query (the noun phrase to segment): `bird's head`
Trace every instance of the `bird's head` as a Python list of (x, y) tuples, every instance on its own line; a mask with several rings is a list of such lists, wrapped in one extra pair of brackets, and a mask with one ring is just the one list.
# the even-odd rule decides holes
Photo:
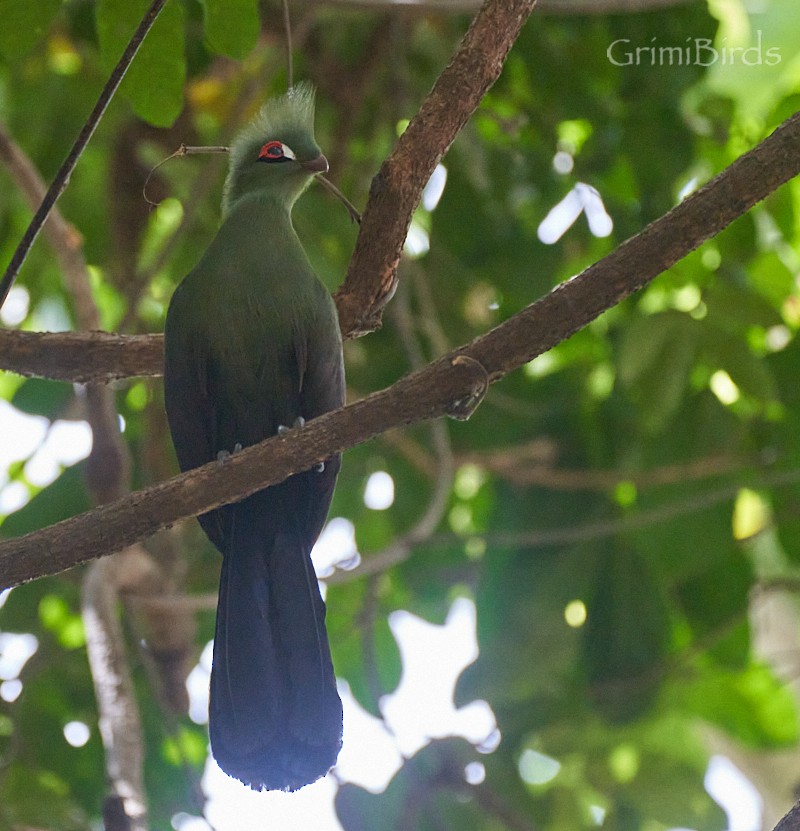
[(328, 164), (315, 141), (313, 129), (314, 109), (314, 91), (311, 85), (302, 83), (293, 87), (284, 95), (269, 101), (264, 105), (255, 119), (238, 134), (231, 146), (229, 171), (224, 190), (223, 212), (227, 214), (239, 199), (252, 196), (270, 198), (290, 208), (316, 174), (327, 172)]

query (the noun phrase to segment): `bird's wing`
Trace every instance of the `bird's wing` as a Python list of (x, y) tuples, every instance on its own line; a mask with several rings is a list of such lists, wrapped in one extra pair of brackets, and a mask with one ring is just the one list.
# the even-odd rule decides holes
[[(164, 396), (167, 415), (180, 468), (185, 471), (212, 461), (217, 455), (216, 412), (208, 386), (208, 341), (198, 335), (198, 330), (190, 324), (192, 310), (183, 299), (184, 295), (179, 286), (170, 307), (165, 332)], [(212, 542), (221, 550), (223, 542), (218, 511), (197, 517)]]
[(345, 381), (341, 338), (339, 331), (336, 309), (332, 299), (325, 288), (320, 283), (316, 288), (319, 296), (314, 315), (306, 327), (301, 351), (305, 358), (305, 371), (302, 377), (300, 401), (304, 418), (310, 419), (343, 406), (345, 399)]
[(182, 300), (182, 294), (180, 287), (176, 292), (170, 308), (165, 329), (165, 405), (177, 456), (182, 470), (186, 470), (207, 463), (215, 457), (215, 423), (213, 402), (209, 394), (207, 371), (208, 357), (207, 342), (198, 335), (198, 330), (191, 325), (191, 318)]
[[(303, 418), (311, 419), (345, 405), (345, 381), (341, 341), (335, 307), (326, 290), (320, 284), (321, 297), (316, 316), (309, 325), (304, 347), (298, 353), (306, 355), (305, 371), (301, 376), (300, 404)], [(308, 511), (304, 524), (312, 545), (321, 531), (327, 516), (341, 462), (341, 454), (336, 454), (325, 461), (323, 471), (314, 470), (301, 474), (302, 482), (299, 486), (307, 490), (313, 497), (304, 501)]]

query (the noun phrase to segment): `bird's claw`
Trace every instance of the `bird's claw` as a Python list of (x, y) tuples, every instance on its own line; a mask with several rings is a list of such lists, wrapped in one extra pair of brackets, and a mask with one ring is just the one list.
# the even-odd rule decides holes
[(220, 464), (224, 463), (224, 462), (234, 454), (242, 450), (242, 443), (237, 442), (234, 447), (232, 452), (225, 449), (219, 450), (216, 457), (216, 461)]
[[(305, 427), (306, 422), (303, 416), (298, 416), (295, 420), (291, 428), (284, 425), (279, 425), (277, 429), (278, 435), (283, 436), (288, 434), (292, 429)], [(326, 466), (324, 461), (315, 465), (312, 469), (315, 472), (320, 473), (324, 472)]]
[(277, 434), (281, 436), (286, 435), (292, 429), (305, 427), (305, 420), (302, 416), (298, 416), (291, 427), (282, 424), (278, 426), (277, 430)]

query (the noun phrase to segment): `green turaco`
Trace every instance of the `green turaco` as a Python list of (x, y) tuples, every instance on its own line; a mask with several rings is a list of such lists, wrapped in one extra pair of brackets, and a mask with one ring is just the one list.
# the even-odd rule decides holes
[[(265, 105), (256, 119), (238, 135), (231, 148), (230, 167), (224, 193), (222, 226), (202, 258), (176, 290), (169, 307), (165, 332), (165, 404), (179, 465), (185, 470), (207, 463), (341, 406), (345, 400), (342, 346), (336, 310), (331, 297), (313, 271), (290, 220), (293, 205), (316, 174), (327, 171), (327, 162), (316, 143), (313, 131), (314, 97), (312, 87), (299, 85)], [(328, 513), (340, 462), (338, 455), (314, 469), (198, 518), (205, 532), (223, 555), (211, 675), (209, 725), (212, 753), (223, 771), (254, 788), (293, 791), (321, 777), (335, 764), (342, 740), (342, 712), (325, 627), (325, 607), (309, 555)]]

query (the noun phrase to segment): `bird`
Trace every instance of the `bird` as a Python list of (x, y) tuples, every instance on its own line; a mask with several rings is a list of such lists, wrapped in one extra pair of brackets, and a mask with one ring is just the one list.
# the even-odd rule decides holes
[[(164, 400), (168, 421), (180, 469), (188, 470), (226, 456), (344, 405), (345, 390), (342, 342), (334, 300), (316, 275), (292, 224), (292, 207), (315, 176), (328, 171), (328, 163), (314, 139), (314, 88), (303, 82), (267, 102), (231, 144), (229, 170), (223, 191), (221, 227), (198, 263), (173, 292), (165, 322)], [(342, 743), (342, 712), (325, 624), (326, 609), (309, 554), (326, 520), (341, 460), (336, 454), (312, 469), (198, 517), (203, 530), (222, 555), (209, 699), (210, 749), (221, 770), (256, 790), (294, 791), (321, 778), (335, 765)]]

